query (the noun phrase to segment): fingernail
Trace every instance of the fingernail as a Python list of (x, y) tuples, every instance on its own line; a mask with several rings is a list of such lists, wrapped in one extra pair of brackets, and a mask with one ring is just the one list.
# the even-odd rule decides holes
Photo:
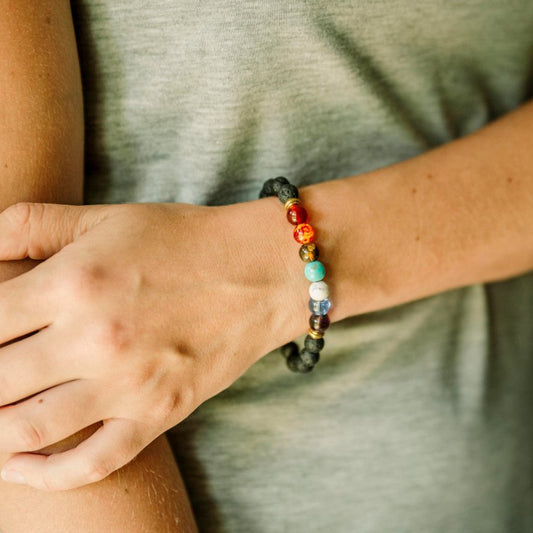
[(14, 470), (8, 469), (3, 469), (1, 472), (1, 478), (5, 481), (11, 483), (22, 484), (26, 484), (25, 478), (23, 476), (20, 472)]

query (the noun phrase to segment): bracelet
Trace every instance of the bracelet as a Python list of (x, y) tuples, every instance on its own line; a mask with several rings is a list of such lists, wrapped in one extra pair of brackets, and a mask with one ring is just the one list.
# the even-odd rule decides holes
[(295, 372), (304, 373), (310, 372), (319, 360), (321, 351), (324, 346), (323, 335), (331, 323), (327, 314), (331, 306), (328, 286), (323, 280), (325, 273), (325, 266), (317, 260), (319, 256), (319, 250), (314, 240), (314, 229), (307, 222), (308, 215), (299, 198), (298, 189), (283, 176), (266, 180), (258, 198), (276, 196), (285, 206), (288, 221), (295, 226), (293, 233), (295, 240), (301, 244), (299, 254), (301, 259), (306, 263), (304, 271), (306, 277), (311, 283), (309, 290), (310, 297), (309, 308), (312, 312), (309, 322), (310, 327), (306, 336), (304, 346), (300, 352), (295, 342), (290, 342), (281, 347), (282, 355), (286, 358), (286, 362), (289, 369)]

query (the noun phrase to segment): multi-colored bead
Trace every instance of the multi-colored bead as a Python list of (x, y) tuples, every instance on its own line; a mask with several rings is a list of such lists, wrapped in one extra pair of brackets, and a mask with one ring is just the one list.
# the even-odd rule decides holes
[(319, 256), (319, 251), (318, 246), (314, 243), (309, 243), (301, 246), (299, 253), (301, 259), (305, 262), (311, 262), (317, 260)]
[(311, 225), (305, 223), (301, 223), (296, 226), (293, 231), (293, 235), (296, 241), (302, 244), (306, 244), (311, 243), (314, 239), (314, 230)]
[(306, 277), (311, 283), (309, 289), (310, 298), (309, 307), (311, 314), (309, 321), (310, 328), (306, 337), (304, 347), (300, 352), (295, 342), (286, 343), (281, 350), (286, 359), (287, 365), (292, 371), (303, 373), (310, 372), (319, 360), (321, 351), (324, 346), (324, 333), (331, 323), (328, 314), (331, 304), (329, 297), (329, 288), (323, 280), (326, 273), (325, 266), (317, 260), (319, 256), (318, 246), (313, 242), (315, 237), (314, 229), (308, 222), (308, 213), (302, 205), (297, 188), (291, 184), (285, 177), (281, 176), (267, 180), (264, 184), (259, 196), (260, 198), (275, 196), (285, 205), (287, 220), (294, 226), (293, 235), (296, 241), (302, 245), (299, 251), (300, 258), (305, 262), (304, 273)]

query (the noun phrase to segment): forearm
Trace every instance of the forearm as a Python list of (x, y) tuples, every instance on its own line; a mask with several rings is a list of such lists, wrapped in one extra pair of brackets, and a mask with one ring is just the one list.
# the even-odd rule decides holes
[(45, 532), (123, 532), (171, 531), (178, 533), (193, 533), (197, 530), (181, 475), (177, 467), (165, 436), (161, 436), (139, 454), (135, 460), (99, 483), (74, 490), (46, 493), (24, 486), (6, 487), (0, 481), (0, 493), (2, 500), (0, 507), (0, 530), (5, 533), (13, 533), (33, 531)]
[[(1, 0), (2, 15), (0, 24), (0, 210), (19, 201), (43, 201), (82, 204), (83, 178), (83, 116), (81, 84), (74, 35), (67, 2), (42, 2)], [(13, 277), (37, 265), (37, 261), (20, 261), (0, 262), (0, 282)]]
[(334, 321), (350, 316), (395, 305), (470, 284), (500, 280), (521, 274), (533, 268), (533, 152), (530, 147), (533, 128), (533, 104), (529, 103), (472, 135), (453, 142), (401, 163), (361, 175), (301, 188), (300, 193), (311, 213), (312, 223), (316, 226), (321, 254), (327, 265), (334, 305), (329, 316)]
[(0, 0), (2, 11), (0, 24), (0, 209), (20, 200), (81, 203), (83, 186), (83, 115), (81, 83), (73, 28), (70, 18), (69, 3), (65, 0), (49, 0), (42, 2)]

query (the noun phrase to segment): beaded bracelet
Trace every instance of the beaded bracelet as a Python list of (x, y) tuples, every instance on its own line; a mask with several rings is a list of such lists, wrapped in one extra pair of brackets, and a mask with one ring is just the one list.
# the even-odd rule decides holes
[(299, 353), (296, 342), (290, 342), (282, 346), (281, 350), (289, 369), (295, 372), (302, 373), (310, 372), (319, 360), (321, 351), (324, 346), (323, 335), (331, 323), (327, 314), (331, 306), (328, 286), (323, 280), (325, 273), (325, 266), (317, 260), (319, 256), (318, 246), (314, 242), (314, 229), (307, 222), (307, 212), (300, 203), (298, 189), (284, 177), (278, 177), (267, 180), (262, 187), (259, 198), (277, 196), (285, 206), (288, 221), (295, 226), (293, 233), (295, 240), (301, 244), (299, 254), (301, 259), (306, 263), (304, 271), (306, 277), (311, 283), (309, 290), (310, 297), (309, 308), (312, 312), (309, 322), (310, 327), (306, 336), (304, 346)]

